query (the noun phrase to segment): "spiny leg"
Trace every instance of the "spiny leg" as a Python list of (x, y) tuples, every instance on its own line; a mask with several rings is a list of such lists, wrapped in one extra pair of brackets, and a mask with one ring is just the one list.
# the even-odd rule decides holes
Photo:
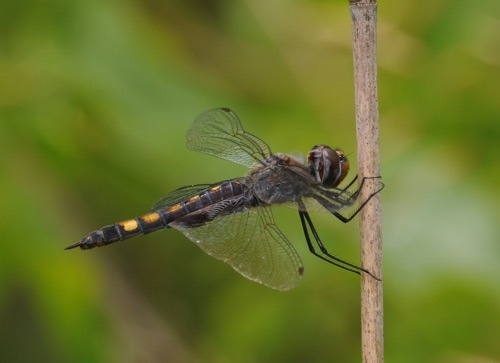
[[(332, 264), (345, 270), (360, 274), (360, 271), (364, 272), (371, 276), (376, 280), (381, 281), (380, 279), (367, 270), (343, 260), (333, 255), (331, 255), (323, 244), (310, 218), (308, 213), (303, 211), (299, 211), (299, 215), (308, 247), (311, 253), (320, 258)], [(314, 245), (311, 241), (308, 229), (308, 226), (311, 231), (317, 244), (323, 255), (320, 254), (315, 250)]]
[[(319, 196), (315, 199), (338, 219), (344, 223), (350, 222), (370, 200), (374, 196), (382, 190), (386, 186), (381, 182), (381, 187), (377, 190), (368, 196), (368, 198), (360, 204), (358, 208), (349, 216), (347, 217), (338, 212), (339, 206), (332, 203), (326, 199)], [(339, 202), (339, 204), (343, 204), (346, 206), (351, 205), (355, 202), (359, 195), (364, 185), (365, 180), (370, 179), (378, 179), (381, 177), (364, 177), (358, 189), (344, 201), (342, 200), (343, 194), (353, 183), (357, 176), (350, 184), (339, 193), (332, 193), (325, 192), (326, 196)]]

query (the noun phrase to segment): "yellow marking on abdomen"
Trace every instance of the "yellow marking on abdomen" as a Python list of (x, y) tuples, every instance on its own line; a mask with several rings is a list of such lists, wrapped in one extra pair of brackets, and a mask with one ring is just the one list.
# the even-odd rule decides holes
[(153, 212), (140, 217), (141, 219), (142, 220), (148, 224), (151, 224), (157, 222), (160, 218), (159, 213), (155, 212)]
[(198, 198), (199, 200), (199, 196), (197, 195), (195, 196), (194, 196), (188, 199), (188, 202), (191, 203), (195, 202)]
[(137, 229), (138, 227), (138, 223), (135, 219), (131, 219), (131, 220), (124, 221), (116, 223), (119, 225), (127, 232), (133, 231)]
[(179, 203), (177, 204), (176, 204), (172, 206), (167, 209), (168, 212), (175, 212), (179, 210), (180, 208), (181, 210), (181, 204)]
[(219, 190), (221, 187), (220, 185), (217, 185), (213, 187), (209, 189), (209, 190), (214, 192)]

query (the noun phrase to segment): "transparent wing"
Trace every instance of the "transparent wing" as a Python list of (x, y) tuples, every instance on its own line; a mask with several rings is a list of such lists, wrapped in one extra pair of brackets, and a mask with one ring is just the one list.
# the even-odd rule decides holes
[(196, 185), (186, 186), (175, 190), (159, 200), (155, 203), (151, 209), (151, 211), (155, 211), (175, 204), (188, 199), (192, 196), (199, 194), (202, 191), (211, 187), (213, 185), (207, 184), (200, 184)]
[(271, 155), (270, 147), (263, 140), (251, 134), (245, 132), (238, 117), (234, 112), (227, 108), (218, 108), (206, 111), (197, 117), (187, 135), (187, 147), (193, 150), (198, 151), (250, 167)]
[(251, 280), (277, 290), (287, 290), (295, 287), (303, 274), (303, 266), (297, 253), (291, 244), (274, 223), (270, 208), (257, 207), (243, 212), (219, 216), (212, 221), (199, 227), (191, 228), (187, 227), (190, 223), (185, 223), (181, 220), (172, 222), (169, 226), (179, 230), (194, 242), (208, 254), (227, 263), (242, 275)]

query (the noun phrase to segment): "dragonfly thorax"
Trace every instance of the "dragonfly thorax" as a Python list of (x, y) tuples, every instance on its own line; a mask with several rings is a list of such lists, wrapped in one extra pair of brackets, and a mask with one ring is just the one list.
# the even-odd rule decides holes
[(246, 179), (251, 186), (255, 197), (263, 204), (278, 204), (290, 202), (296, 202), (307, 196), (310, 191), (310, 186), (319, 184), (309, 173), (307, 166), (300, 161), (286, 154), (278, 153), (265, 159), (262, 165), (255, 169), (248, 175)]

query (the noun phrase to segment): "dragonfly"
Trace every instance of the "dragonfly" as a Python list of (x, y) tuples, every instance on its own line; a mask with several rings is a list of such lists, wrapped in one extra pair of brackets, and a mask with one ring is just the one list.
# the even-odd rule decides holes
[[(338, 187), (349, 171), (349, 161), (343, 151), (321, 144), (314, 146), (304, 161), (283, 153), (273, 154), (269, 146), (258, 137), (245, 131), (237, 115), (229, 108), (216, 108), (204, 112), (197, 117), (187, 135), (187, 145), (189, 149), (234, 162), (251, 168), (246, 176), (214, 183), (185, 186), (170, 193), (156, 202), (149, 213), (103, 227), (90, 233), (81, 240), (65, 249), (79, 248), (85, 250), (103, 246), (139, 235), (143, 235), (162, 229), (172, 228), (181, 232), (209, 255), (228, 264), (246, 278), (276, 290), (289, 290), (297, 285), (304, 273), (304, 267), (298, 254), (287, 238), (276, 225), (270, 206), (281, 205), (291, 206), (297, 209), (307, 245), (312, 254), (338, 267), (358, 274), (366, 273), (377, 279), (371, 272), (332, 255), (321, 240), (309, 215), (309, 211), (322, 210), (330, 213), (342, 222), (346, 223), (353, 219), (372, 197), (382, 190), (384, 186), (379, 177), (364, 177), (356, 188), (357, 175), (345, 188)], [(380, 187), (364, 200), (360, 200), (360, 195), (367, 179), (378, 179)]]

